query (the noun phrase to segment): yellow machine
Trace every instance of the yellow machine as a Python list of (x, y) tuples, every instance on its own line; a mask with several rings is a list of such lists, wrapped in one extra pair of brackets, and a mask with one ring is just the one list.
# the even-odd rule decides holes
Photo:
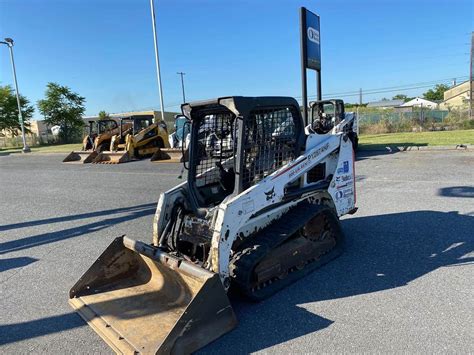
[(161, 121), (154, 123), (154, 119), (152, 115), (139, 115), (120, 119), (119, 133), (111, 138), (109, 150), (100, 152), (92, 163), (111, 164), (115, 164), (127, 162), (133, 159), (140, 159), (151, 156), (161, 148), (169, 148), (168, 133), (165, 122)]
[(186, 137), (188, 136), (190, 129), (190, 121), (183, 115), (176, 115), (174, 124), (175, 132), (169, 135), (170, 148), (166, 148), (160, 149), (153, 154), (150, 161), (155, 162), (166, 162), (171, 163), (182, 162), (188, 159), (188, 155), (186, 147)]
[[(83, 146), (81, 151), (73, 151), (62, 161), (66, 163), (77, 163), (81, 164), (86, 163), (91, 163), (97, 156), (101, 152), (109, 149), (112, 137), (117, 135), (120, 131), (117, 122), (111, 119), (105, 119), (107, 120), (89, 121), (88, 133), (83, 140)], [(132, 126), (129, 124), (123, 129), (127, 129)]]

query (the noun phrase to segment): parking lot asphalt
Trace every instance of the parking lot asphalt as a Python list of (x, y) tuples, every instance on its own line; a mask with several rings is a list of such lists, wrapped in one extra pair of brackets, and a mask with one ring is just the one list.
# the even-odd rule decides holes
[[(474, 353), (474, 151), (422, 151), (390, 153), (361, 153), (356, 164), (358, 213), (341, 218), (347, 241), (345, 254), (264, 302), (255, 304), (232, 300), (239, 322), (238, 328), (202, 349), (199, 353), (250, 353), (369, 352)], [(68, 291), (115, 237), (126, 234), (133, 239), (151, 241), (153, 216), (160, 193), (180, 182), (181, 165), (177, 164), (155, 164), (145, 161), (116, 165), (64, 165), (59, 155), (15, 155), (0, 156), (0, 353), (16, 353), (112, 353), (109, 347), (73, 312), (68, 303)]]

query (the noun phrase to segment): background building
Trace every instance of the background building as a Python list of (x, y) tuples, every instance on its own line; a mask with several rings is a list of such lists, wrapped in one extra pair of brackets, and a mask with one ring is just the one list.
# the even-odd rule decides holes
[(438, 103), (418, 97), (415, 98), (401, 105), (401, 107), (416, 107), (432, 109), (437, 109), (438, 107)]
[(469, 80), (455, 86), (444, 92), (444, 101), (440, 103), (440, 109), (450, 109), (463, 110), (468, 108), (469, 104), (469, 100), (471, 96), (469, 94), (470, 86)]

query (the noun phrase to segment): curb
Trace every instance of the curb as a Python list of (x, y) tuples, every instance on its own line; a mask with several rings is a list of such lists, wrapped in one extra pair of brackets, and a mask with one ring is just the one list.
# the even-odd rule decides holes
[(16, 152), (6, 152), (4, 153), (0, 152), (0, 157), (3, 156), (10, 156), (21, 157), (40, 156), (59, 156), (66, 155), (69, 153), (51, 152), (32, 152), (28, 153)]
[(383, 147), (371, 148), (364, 149), (362, 146), (359, 152), (369, 152), (374, 151), (389, 152), (395, 152), (418, 151), (432, 151), (455, 150), (464, 151), (473, 150), (468, 145), (464, 144), (458, 144), (460, 145), (446, 146), (398, 146), (392, 145)]

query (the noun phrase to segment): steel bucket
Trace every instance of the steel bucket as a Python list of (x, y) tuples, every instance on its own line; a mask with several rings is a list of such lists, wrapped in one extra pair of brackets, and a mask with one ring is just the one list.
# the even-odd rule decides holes
[(237, 323), (234, 313), (218, 275), (197, 266), (190, 262), (177, 258), (149, 245), (121, 236), (115, 240), (73, 287), (70, 292), (70, 303), (80, 315), (117, 353), (174, 354), (190, 353), (206, 345), (234, 328)]

